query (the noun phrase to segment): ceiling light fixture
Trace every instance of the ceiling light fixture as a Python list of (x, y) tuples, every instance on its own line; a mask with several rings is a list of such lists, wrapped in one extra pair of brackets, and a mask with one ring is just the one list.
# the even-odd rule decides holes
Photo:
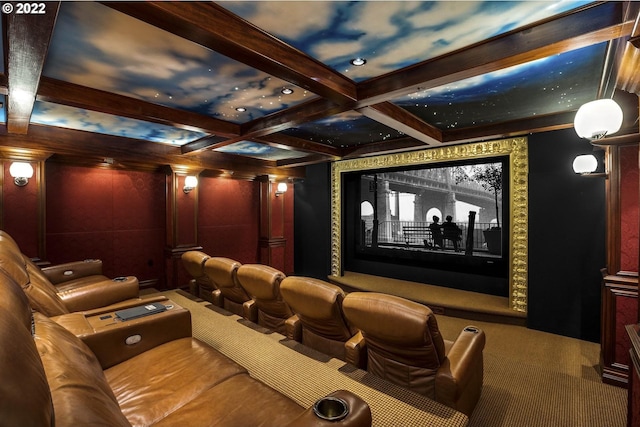
[(241, 112), (245, 112), (246, 110), (246, 108), (242, 107), (238, 107), (237, 106), (236, 111)]
[(585, 138), (594, 141), (615, 133), (620, 129), (623, 121), (623, 112), (619, 105), (612, 99), (600, 99), (583, 104), (577, 111), (574, 121), (574, 127), (576, 132), (581, 138)]
[(351, 60), (350, 63), (355, 66), (362, 66), (366, 64), (366, 59), (359, 57)]
[(289, 95), (293, 93), (294, 91), (290, 88), (283, 88), (281, 91), (281, 93), (285, 95)]

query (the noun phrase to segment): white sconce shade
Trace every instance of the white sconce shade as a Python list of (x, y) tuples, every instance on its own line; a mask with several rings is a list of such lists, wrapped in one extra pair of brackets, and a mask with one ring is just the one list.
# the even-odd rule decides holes
[(580, 155), (575, 158), (573, 162), (573, 169), (575, 173), (580, 174), (586, 174), (593, 173), (597, 168), (598, 163), (596, 157), (591, 154), (586, 155)]
[(22, 162), (13, 162), (11, 165), (9, 170), (10, 174), (14, 179), (15, 184), (19, 186), (24, 186), (28, 183), (28, 179), (32, 177), (34, 172), (33, 168), (30, 163)]
[(185, 176), (185, 181), (183, 190), (185, 194), (189, 193), (191, 191), (195, 188), (196, 188), (198, 184), (198, 180), (196, 176), (189, 175), (191, 176)]
[(276, 196), (278, 196), (286, 192), (288, 189), (287, 183), (283, 182), (281, 182), (277, 184), (276, 191)]
[(574, 128), (579, 137), (593, 140), (600, 139), (607, 135), (615, 134), (620, 128), (623, 120), (623, 112), (619, 105), (611, 99), (601, 99), (586, 103), (579, 108), (574, 119)]

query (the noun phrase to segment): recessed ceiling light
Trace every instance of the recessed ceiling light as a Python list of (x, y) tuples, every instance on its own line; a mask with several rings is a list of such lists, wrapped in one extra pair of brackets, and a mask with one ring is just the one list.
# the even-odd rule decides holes
[(290, 88), (283, 88), (281, 91), (282, 94), (287, 95), (292, 94), (294, 91)]
[(366, 59), (359, 57), (351, 60), (350, 63), (355, 66), (362, 66), (366, 64)]
[(238, 107), (237, 106), (236, 111), (241, 112), (245, 112), (246, 110), (246, 108), (242, 107)]

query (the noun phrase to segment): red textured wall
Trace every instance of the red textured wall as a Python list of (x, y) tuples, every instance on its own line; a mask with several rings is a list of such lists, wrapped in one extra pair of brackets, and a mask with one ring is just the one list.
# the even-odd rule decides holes
[(621, 218), (620, 267), (622, 271), (638, 272), (639, 244), (639, 228), (640, 224), (639, 207), (639, 181), (638, 158), (638, 146), (621, 147), (620, 156), (620, 177), (621, 181), (620, 190)]
[(98, 258), (104, 261), (104, 272), (107, 276), (134, 275), (141, 281), (154, 280), (164, 281), (163, 250), (165, 243), (165, 175), (160, 173), (111, 170), (71, 166), (52, 163), (46, 167), (46, 239), (47, 257), (53, 264), (88, 258)]
[(199, 198), (199, 216), (198, 231), (199, 243), (203, 248), (204, 252), (212, 256), (222, 256), (234, 259), (242, 263), (258, 263), (258, 247), (260, 212), (259, 205), (259, 182), (217, 178), (201, 177), (198, 184)]

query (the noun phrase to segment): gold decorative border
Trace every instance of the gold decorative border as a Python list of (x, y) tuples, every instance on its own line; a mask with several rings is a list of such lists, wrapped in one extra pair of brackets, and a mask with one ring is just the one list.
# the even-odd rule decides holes
[(331, 274), (337, 276), (342, 275), (342, 203), (341, 199), (342, 189), (342, 173), (365, 170), (378, 169), (470, 159), (509, 155), (510, 173), (510, 211), (509, 250), (510, 260), (509, 291), (510, 295), (509, 306), (515, 311), (527, 313), (528, 273), (528, 143), (526, 136), (492, 141), (449, 146), (409, 152), (338, 161), (332, 164), (331, 181)]

